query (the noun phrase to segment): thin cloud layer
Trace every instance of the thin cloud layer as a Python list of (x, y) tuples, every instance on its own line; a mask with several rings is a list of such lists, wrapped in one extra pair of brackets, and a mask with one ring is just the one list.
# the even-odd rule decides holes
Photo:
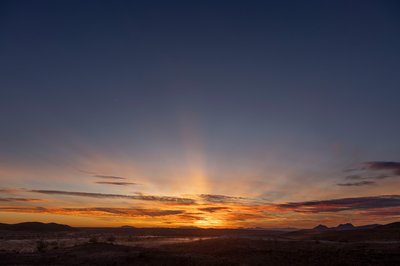
[(199, 208), (199, 210), (206, 212), (213, 213), (219, 211), (225, 210), (229, 210), (229, 208), (227, 207), (206, 207), (202, 208)]
[(131, 182), (120, 182), (104, 181), (99, 181), (94, 183), (97, 183), (95, 184), (111, 185), (125, 186), (130, 185), (137, 185), (137, 183)]
[(388, 178), (392, 176), (393, 175), (381, 174), (379, 175), (375, 175), (371, 176), (371, 175), (366, 176), (356, 175), (351, 175), (344, 177), (348, 180), (380, 180)]
[(94, 177), (106, 179), (122, 180), (127, 179), (124, 177), (117, 176), (107, 175), (93, 175)]
[(400, 176), (400, 162), (384, 161), (369, 161), (371, 162), (366, 162), (361, 165), (361, 167), (345, 170), (348, 174), (350, 172), (355, 174), (346, 175), (345, 180), (360, 181), (358, 182), (349, 182), (336, 184), (339, 186), (356, 186), (375, 185), (378, 181), (389, 178), (393, 177)]
[(392, 207), (396, 207), (400, 206), (400, 195), (382, 195), (384, 196), (364, 197), (347, 198), (327, 200), (317, 201), (295, 202), (286, 203), (276, 205), (280, 208), (284, 210), (289, 210), (297, 212), (313, 213), (330, 212), (337, 212), (351, 210), (357, 210), (372, 209)]
[(372, 185), (376, 185), (376, 182), (372, 181), (360, 181), (360, 182), (344, 183), (339, 183), (336, 185), (341, 186), (359, 186)]
[(215, 203), (232, 203), (237, 202), (243, 200), (247, 199), (246, 198), (240, 197), (228, 196), (224, 195), (206, 194), (203, 194), (199, 195), (199, 197), (208, 202)]
[(184, 213), (184, 211), (182, 210), (167, 210), (151, 209), (119, 208), (111, 208), (98, 207), (94, 208), (64, 208), (63, 210), (67, 211), (84, 212), (99, 212), (119, 215), (124, 216), (128, 216), (132, 217), (137, 216), (152, 216), (150, 217), (162, 216), (175, 215)]
[(385, 170), (390, 171), (394, 174), (396, 175), (400, 175), (400, 162), (386, 161), (370, 161), (372, 162), (367, 162), (365, 163), (365, 167), (370, 170)]
[(0, 193), (9, 194), (14, 194), (16, 193), (25, 191), (25, 189), (15, 188), (1, 188), (0, 191)]
[(109, 194), (101, 193), (79, 192), (70, 191), (50, 190), (29, 190), (29, 192), (45, 194), (52, 195), (56, 195), (77, 196), (81, 197), (100, 198), (117, 198), (128, 199), (148, 201), (154, 201), (172, 203), (186, 205), (195, 204), (195, 199), (177, 197), (165, 196), (144, 195), (140, 194), (136, 195)]
[(0, 212), (40, 213), (42, 213), (68, 215), (96, 216), (108, 216), (131, 217), (144, 216), (155, 217), (162, 216), (177, 215), (185, 213), (183, 210), (168, 210), (129, 208), (106, 208), (102, 207), (86, 208), (55, 208), (33, 207), (0, 207)]
[(387, 208), (389, 209), (380, 210), (382, 209), (376, 210), (368, 211), (362, 214), (364, 214), (365, 215), (379, 217), (400, 217), (400, 208)]
[(12, 198), (8, 197), (10, 198), (0, 198), (0, 201), (5, 202), (39, 202), (43, 201), (43, 200), (32, 198)]

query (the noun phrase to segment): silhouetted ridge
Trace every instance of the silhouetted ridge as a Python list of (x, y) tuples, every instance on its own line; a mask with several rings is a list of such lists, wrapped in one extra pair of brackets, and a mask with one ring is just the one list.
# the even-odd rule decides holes
[(334, 229), (339, 230), (352, 230), (356, 228), (350, 223), (345, 223), (347, 224), (341, 224), (339, 225)]
[(122, 226), (119, 228), (124, 229), (136, 229), (136, 227), (127, 225), (123, 225), (125, 226)]
[(400, 222), (395, 222), (393, 223), (388, 224), (384, 225), (381, 225), (375, 228), (380, 229), (400, 229)]
[(357, 226), (354, 228), (359, 229), (373, 229), (378, 227), (382, 225), (380, 224), (368, 224), (370, 225)]
[(313, 228), (313, 230), (322, 231), (328, 230), (330, 229), (326, 226), (321, 224)]
[(0, 230), (21, 231), (68, 231), (73, 230), (73, 228), (67, 225), (53, 223), (49, 223), (33, 222), (23, 222), (25, 223), (11, 224), (0, 224)]
[(195, 230), (201, 229), (201, 228), (194, 226), (179, 226), (181, 227), (177, 227), (177, 229), (197, 229)]

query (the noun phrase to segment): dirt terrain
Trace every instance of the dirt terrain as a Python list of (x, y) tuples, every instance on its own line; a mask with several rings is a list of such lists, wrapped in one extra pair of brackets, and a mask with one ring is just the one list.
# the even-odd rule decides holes
[(6, 230), (0, 231), (0, 265), (400, 265), (400, 231), (397, 224), (393, 224), (366, 229), (359, 229), (338, 231), (334, 229), (319, 228), (289, 232), (265, 230), (222, 230), (155, 228), (150, 229), (126, 228), (66, 228), (59, 227), (53, 224), (48, 227), (35, 224), (35, 230), (31, 229), (26, 232), (26, 225), (14, 227), (19, 230)]
[(391, 244), (377, 243), (373, 244), (351, 243), (322, 243), (314, 241), (276, 241), (233, 238), (219, 238), (215, 239), (202, 240), (186, 243), (164, 245), (156, 248), (133, 247), (107, 243), (88, 243), (71, 247), (54, 249), (41, 252), (29, 253), (0, 252), (0, 265), (400, 265), (400, 244)]

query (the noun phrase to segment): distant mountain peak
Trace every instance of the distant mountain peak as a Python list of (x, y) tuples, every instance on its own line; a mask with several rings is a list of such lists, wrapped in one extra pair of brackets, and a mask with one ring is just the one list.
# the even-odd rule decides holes
[(119, 228), (128, 229), (135, 229), (136, 227), (128, 225), (124, 225)]
[(329, 228), (327, 226), (320, 224), (319, 225), (313, 228), (313, 230), (323, 231), (324, 230), (328, 230)]
[(202, 228), (194, 226), (181, 226), (176, 228), (180, 229), (202, 229)]
[(356, 228), (350, 223), (346, 223), (344, 224), (340, 224), (334, 229), (341, 230), (351, 230)]

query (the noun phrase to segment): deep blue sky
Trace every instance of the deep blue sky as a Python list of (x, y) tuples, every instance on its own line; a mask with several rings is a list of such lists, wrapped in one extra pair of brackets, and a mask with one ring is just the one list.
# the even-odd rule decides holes
[(397, 1), (322, 1), (1, 1), (0, 10), (0, 162), (11, 167), (16, 165), (73, 164), (74, 158), (93, 153), (117, 160), (121, 158), (139, 165), (146, 177), (159, 176), (170, 167), (185, 167), (184, 159), (202, 162), (205, 174), (212, 179), (229, 180), (228, 173), (238, 179), (246, 177), (248, 168), (261, 179), (267, 179), (281, 170), (291, 179), (317, 172), (316, 180), (331, 177), (354, 164), (374, 160), (399, 160), (400, 156), (400, 87), (400, 6)]

